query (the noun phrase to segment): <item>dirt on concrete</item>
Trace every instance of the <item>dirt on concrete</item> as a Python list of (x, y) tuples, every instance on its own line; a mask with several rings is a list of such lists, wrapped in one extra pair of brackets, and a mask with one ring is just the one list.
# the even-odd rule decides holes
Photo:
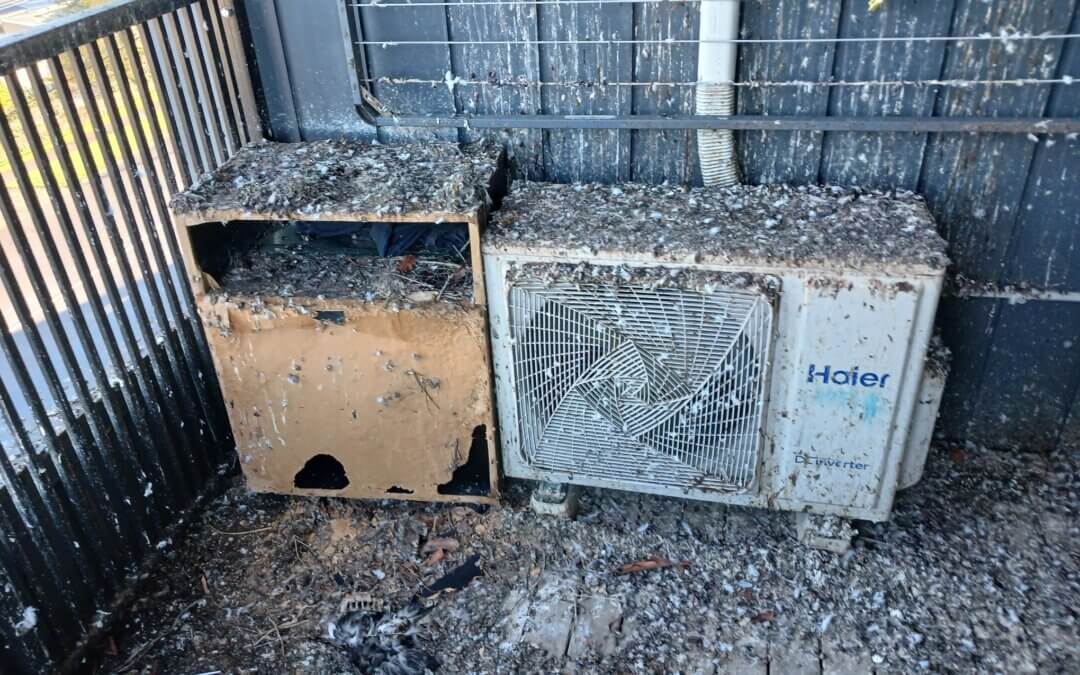
[(418, 646), (436, 659), (445, 673), (591, 672), (606, 673), (763, 673), (1080, 672), (1080, 479), (1080, 452), (1047, 456), (997, 453), (973, 447), (936, 447), (920, 484), (900, 494), (891, 523), (858, 523), (854, 550), (841, 556), (804, 548), (795, 541), (793, 515), (613, 491), (586, 490), (575, 522), (537, 516), (529, 510), (527, 484), (511, 482), (504, 506), (492, 508), (255, 495), (238, 485), (216, 501), (146, 580), (139, 598), (99, 648), (99, 672), (166, 673), (357, 673), (342, 648), (327, 638), (327, 624), (340, 616), (343, 600), (364, 592), (388, 609), (404, 606), (425, 586), (476, 554), (484, 574), (456, 593), (439, 596), (418, 629)]

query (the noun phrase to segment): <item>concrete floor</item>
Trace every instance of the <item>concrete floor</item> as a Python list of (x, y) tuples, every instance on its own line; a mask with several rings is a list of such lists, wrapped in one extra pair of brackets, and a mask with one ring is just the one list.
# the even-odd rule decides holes
[[(415, 592), (477, 554), (484, 574), (457, 593), (441, 596), (416, 631), (420, 647), (443, 664), (439, 672), (763, 673), (1080, 672), (1080, 453), (1017, 455), (970, 448), (935, 447), (922, 483), (900, 495), (891, 523), (859, 525), (853, 552), (840, 556), (804, 548), (795, 541), (792, 515), (636, 494), (587, 490), (577, 521), (538, 517), (529, 510), (526, 486), (512, 484), (501, 508), (306, 499), (251, 495), (238, 486), (211, 506), (150, 577), (128, 615), (113, 627), (100, 672), (356, 672), (343, 648), (327, 638), (327, 624), (339, 617), (343, 598), (366, 591), (390, 612), (406, 605)], [(622, 565), (655, 557), (674, 562), (671, 568), (619, 574)], [(436, 537), (457, 542), (442, 558), (423, 551)]]

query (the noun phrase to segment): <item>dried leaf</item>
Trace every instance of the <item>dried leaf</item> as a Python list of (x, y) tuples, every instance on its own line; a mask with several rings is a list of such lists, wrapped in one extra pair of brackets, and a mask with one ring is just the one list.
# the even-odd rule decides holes
[(625, 564), (621, 566), (616, 570), (616, 574), (624, 575), (644, 571), (660, 569), (671, 567), (677, 567), (681, 569), (687, 569), (690, 565), (686, 561), (675, 563), (665, 558), (655, 556), (644, 560)]
[(444, 559), (445, 557), (444, 549), (440, 549), (435, 550), (427, 560), (422, 564), (426, 567), (430, 567), (436, 564)]
[(762, 612), (754, 616), (750, 619), (751, 623), (757, 624), (760, 623), (771, 622), (776, 619), (776, 613), (772, 610), (768, 611)]
[(421, 554), (429, 554), (438, 551), (442, 551), (446, 553), (452, 553), (457, 551), (460, 546), (458, 541), (452, 538), (434, 538), (428, 540), (423, 546), (421, 550)]
[(358, 532), (349, 518), (334, 518), (329, 521), (330, 529), (330, 543), (335, 544), (343, 540), (353, 539), (357, 536)]
[(415, 255), (407, 255), (402, 257), (397, 261), (396, 268), (397, 272), (403, 274), (408, 274), (416, 267), (417, 259)]

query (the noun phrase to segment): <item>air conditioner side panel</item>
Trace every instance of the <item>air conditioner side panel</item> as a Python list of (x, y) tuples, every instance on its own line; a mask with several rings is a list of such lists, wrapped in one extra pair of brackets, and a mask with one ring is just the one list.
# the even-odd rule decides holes
[(498, 256), (485, 256), (484, 265), (485, 274), (484, 278), (488, 300), (489, 330), (496, 401), (501, 403), (497, 405), (498, 422), (500, 433), (502, 468), (505, 475), (518, 478), (531, 478), (529, 468), (520, 458), (520, 438), (516, 407), (507, 403), (515, 400), (511, 347), (508, 338), (510, 334), (510, 317), (505, 280), (509, 260)]
[(890, 511), (921, 374), (941, 281), (932, 277), (897, 278), (864, 276), (820, 278), (808, 277), (785, 278), (780, 317), (780, 340), (774, 353), (772, 414), (770, 435), (775, 454), (772, 477), (772, 503), (778, 508), (822, 512), (875, 520), (886, 520)]

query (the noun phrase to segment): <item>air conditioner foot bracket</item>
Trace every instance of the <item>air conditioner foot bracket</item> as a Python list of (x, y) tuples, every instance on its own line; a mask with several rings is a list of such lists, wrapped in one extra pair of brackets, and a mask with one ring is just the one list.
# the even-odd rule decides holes
[(536, 514), (547, 515), (571, 519), (577, 515), (580, 487), (564, 483), (556, 483), (544, 481), (540, 481), (533, 490), (530, 501), (531, 507)]
[(846, 553), (851, 547), (851, 540), (855, 532), (847, 519), (834, 516), (812, 514), (805, 512), (797, 512), (796, 517), (796, 529), (799, 542), (806, 546), (839, 554)]

